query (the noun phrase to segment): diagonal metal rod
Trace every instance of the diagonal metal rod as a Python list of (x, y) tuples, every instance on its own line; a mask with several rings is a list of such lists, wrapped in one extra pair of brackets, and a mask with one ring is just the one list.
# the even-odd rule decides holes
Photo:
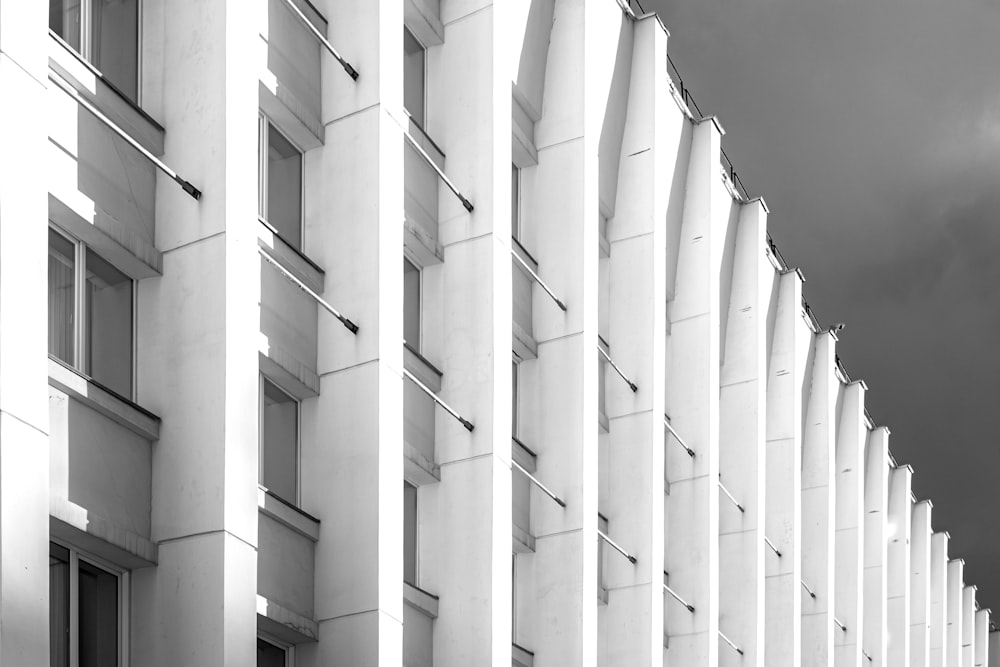
[(862, 653), (864, 656), (870, 663), (874, 661), (872, 657), (868, 652), (863, 649), (862, 648)]
[(541, 278), (537, 274), (524, 259), (520, 257), (516, 251), (512, 247), (511, 252), (512, 256), (520, 263), (533, 279), (536, 283), (540, 285), (543, 289), (555, 302), (560, 309), (565, 312), (567, 308), (564, 303), (560, 300)]
[(764, 539), (767, 546), (771, 548), (778, 558), (782, 558), (782, 554), (768, 537), (765, 534)]
[(457, 420), (471, 433), (474, 429), (474, 425), (470, 422), (462, 417), (459, 413), (452, 408), (433, 391), (425, 385), (410, 372), (404, 368), (403, 370), (404, 376), (408, 378), (428, 395), (436, 403)]
[(634, 565), (637, 561), (636, 557), (629, 553), (616, 543), (605, 533), (599, 529), (597, 531), (600, 538), (625, 557)]
[(360, 75), (355, 68), (341, 56), (328, 40), (293, 2), (292, 0), (284, 0), (285, 4), (293, 11), (301, 21), (339, 63), (351, 78), (356, 81)]
[(128, 143), (162, 171), (181, 186), (183, 190), (196, 200), (200, 199), (202, 194), (200, 190), (168, 166), (164, 162), (154, 155), (74, 89), (70, 84), (50, 68), (48, 78), (52, 82), (81, 106), (94, 116), (116, 134)]
[(672, 596), (676, 600), (684, 606), (688, 611), (692, 613), (695, 611), (695, 607), (686, 601), (682, 598), (666, 584), (663, 585), (664, 590)]
[(672, 426), (666, 414), (664, 414), (664, 425), (670, 432), (681, 446), (691, 458), (695, 456), (694, 450), (689, 447)]
[(732, 648), (740, 655), (744, 655), (743, 649), (741, 649), (733, 642), (720, 630), (718, 633), (719, 637)]
[(833, 617), (833, 619), (834, 623), (842, 630), (840, 631), (847, 632), (847, 627), (840, 621), (835, 617)]
[(801, 585), (805, 591), (809, 594), (812, 599), (816, 599), (816, 595), (814, 591), (808, 586), (804, 580), (800, 580)]
[(404, 137), (445, 184), (458, 198), (461, 202), (463, 206), (468, 212), (472, 212), (474, 208), (472, 203), (463, 195), (442, 170), (419, 144), (406, 128), (401, 127)]
[(358, 326), (340, 313), (314, 291), (306, 285), (284, 267), (273, 257), (258, 245), (258, 251), (261, 256), (281, 272), (284, 276), (313, 298), (320, 306), (331, 314), (337, 319), (353, 334), (357, 334)]
[(512, 459), (512, 464), (536, 486), (544, 493), (562, 507), (566, 508), (566, 503), (543, 484), (515, 460)]
[(608, 362), (617, 373), (629, 386), (633, 392), (637, 392), (638, 386), (630, 380), (614, 362), (608, 354), (599, 344), (597, 347), (600, 353)]
[(741, 513), (745, 513), (745, 509), (735, 498), (728, 490), (719, 478), (718, 483), (719, 489), (727, 496)]

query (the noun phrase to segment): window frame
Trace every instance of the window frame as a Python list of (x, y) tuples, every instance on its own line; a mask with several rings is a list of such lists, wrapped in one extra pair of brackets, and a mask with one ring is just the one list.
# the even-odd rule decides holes
[(49, 34), (55, 38), (70, 51), (80, 56), (94, 72), (98, 74), (103, 82), (110, 87), (123, 98), (141, 109), (142, 105), (143, 71), (143, 48), (144, 0), (135, 0), (136, 8), (136, 78), (135, 83), (136, 91), (134, 99), (123, 91), (117, 84), (110, 80), (94, 62), (92, 26), (93, 3), (101, 0), (80, 0), (80, 49), (75, 48), (62, 36), (49, 27)]
[(69, 554), (69, 594), (68, 599), (69, 611), (69, 667), (79, 667), (79, 565), (81, 561), (115, 576), (117, 580), (117, 608), (118, 656), (117, 667), (129, 667), (130, 599), (130, 571), (125, 568), (80, 549), (71, 543), (50, 535), (49, 542), (67, 550)]
[[(297, 508), (301, 507), (301, 400), (262, 372), (259, 372), (258, 411), (258, 484), (274, 497)], [(269, 384), (286, 396), (291, 399), (295, 406), (294, 479), (295, 490), (294, 498), (286, 498), (264, 484), (264, 413), (265, 383)]]
[[(288, 245), (299, 253), (305, 255), (305, 151), (272, 119), (263, 110), (258, 109), (258, 216), (272, 232)], [(269, 131), (272, 127), (279, 134), (297, 151), (300, 157), (299, 184), (299, 218), (298, 225), (299, 241), (298, 246), (294, 244), (282, 234), (268, 216), (269, 161), (268, 157), (270, 148)]]
[[(48, 356), (110, 392), (130, 402), (134, 402), (137, 394), (137, 333), (138, 281), (100, 253), (97, 249), (50, 222), (48, 228), (74, 246), (73, 287), (73, 361), (69, 362), (49, 352)], [(89, 367), (88, 344), (92, 335), (88, 329), (87, 305), (87, 269), (86, 262), (88, 250), (128, 278), (131, 283), (130, 316), (130, 340), (129, 389), (127, 395), (123, 395), (116, 389), (107, 385), (93, 377), (92, 371)]]
[(283, 651), (285, 655), (285, 667), (294, 667), (295, 662), (294, 657), (295, 645), (279, 639), (269, 633), (258, 631), (256, 635), (257, 639)]

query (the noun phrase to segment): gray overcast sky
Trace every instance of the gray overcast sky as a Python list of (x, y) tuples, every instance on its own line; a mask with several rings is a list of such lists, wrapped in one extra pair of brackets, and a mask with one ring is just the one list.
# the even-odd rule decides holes
[(966, 558), (966, 582), (979, 585), (978, 602), (1000, 613), (1000, 536), (994, 524), (1000, 508), (1000, 214), (1000, 0), (639, 0), (647, 11), (658, 11), (671, 33), (667, 48), (703, 112), (718, 115), (727, 132), (722, 143), (752, 195), (764, 195), (771, 210), (768, 226), (787, 261), (805, 272), (805, 296), (823, 324), (846, 322), (837, 351), (851, 375), (868, 383), (867, 405), (876, 421), (891, 428), (890, 447), (898, 462), (914, 465), (914, 494), (934, 500), (933, 527), (951, 532), (950, 556)]

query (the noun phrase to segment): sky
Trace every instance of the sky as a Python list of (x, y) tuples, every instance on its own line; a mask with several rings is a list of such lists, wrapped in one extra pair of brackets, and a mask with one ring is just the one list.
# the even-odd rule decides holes
[(726, 132), (722, 144), (752, 196), (764, 196), (770, 210), (769, 229), (787, 263), (805, 273), (804, 294), (822, 325), (846, 323), (836, 350), (851, 376), (867, 383), (866, 405), (877, 423), (890, 427), (889, 447), (898, 462), (914, 466), (913, 489), (918, 499), (931, 498), (933, 529), (950, 533), (949, 557), (965, 559), (965, 583), (978, 585), (977, 600), (1000, 615), (1000, 451), (1000, 0), (639, 0), (646, 11), (657, 11), (669, 30), (668, 50), (702, 112), (719, 117)]

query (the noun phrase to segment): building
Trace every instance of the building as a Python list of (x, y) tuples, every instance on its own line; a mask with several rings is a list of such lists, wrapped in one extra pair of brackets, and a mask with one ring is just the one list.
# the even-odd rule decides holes
[(817, 326), (802, 298), (802, 274), (786, 265), (766, 232), (767, 206), (746, 196), (722, 155), (720, 121), (702, 117), (669, 68), (665, 27), (613, 0), (254, 0), (49, 0), (0, 0), (0, 398), (0, 665), (82, 667), (269, 666), (851, 665), (994, 666), (1000, 646), (940, 527), (932, 530), (931, 503), (910, 493), (911, 469), (892, 461), (887, 430), (866, 414), (864, 382), (851, 379), (835, 355), (836, 334)]

